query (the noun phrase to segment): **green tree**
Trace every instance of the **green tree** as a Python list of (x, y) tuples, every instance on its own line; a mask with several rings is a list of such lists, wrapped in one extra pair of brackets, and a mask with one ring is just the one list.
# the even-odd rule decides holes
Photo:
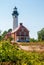
[(2, 40), (1, 29), (0, 31), (0, 42)]
[(38, 33), (38, 40), (40, 41), (44, 41), (44, 28), (43, 28), (39, 31), (38, 31), (37, 35)]
[(30, 38), (30, 42), (37, 42), (37, 40), (33, 38)]
[(4, 38), (7, 33), (7, 31), (4, 31), (2, 35), (2, 38)]
[(8, 28), (8, 32), (11, 32), (12, 31), (11, 27), (9, 30)]
[(2, 40), (2, 36), (0, 36), (0, 42)]
[(1, 35), (1, 29), (0, 31), (0, 37)]

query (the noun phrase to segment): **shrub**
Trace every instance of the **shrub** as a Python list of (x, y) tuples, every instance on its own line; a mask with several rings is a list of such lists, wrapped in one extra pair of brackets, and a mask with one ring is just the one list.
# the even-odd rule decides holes
[[(20, 48), (16, 45), (18, 44), (11, 45), (13, 44), (9, 44), (11, 43), (7, 41), (2, 41), (4, 42), (0, 42), (0, 62), (2, 62), (2, 65), (3, 65), (3, 62), (8, 62), (6, 63), (10, 62), (10, 64), (8, 65), (12, 64), (13, 65), (44, 65), (44, 53), (40, 54), (42, 53), (30, 52), (29, 52), (17, 49)], [(5, 65), (5, 64), (4, 63), (4, 65)]]

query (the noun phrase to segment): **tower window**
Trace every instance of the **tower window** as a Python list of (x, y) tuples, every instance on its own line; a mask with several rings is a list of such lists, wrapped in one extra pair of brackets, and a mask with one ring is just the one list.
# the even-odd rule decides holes
[(16, 15), (15, 18), (17, 17)]

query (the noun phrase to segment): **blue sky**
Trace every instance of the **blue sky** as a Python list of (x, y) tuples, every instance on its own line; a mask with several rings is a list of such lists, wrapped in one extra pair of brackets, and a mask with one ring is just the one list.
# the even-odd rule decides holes
[(7, 29), (12, 28), (13, 23), (13, 19), (11, 13), (12, 15), (13, 8), (16, 6), (18, 9), (19, 15), (18, 20), (19, 24), (21, 21), (26, 28), (27, 26), (27, 28), (30, 32), (30, 37), (35, 38), (37, 38), (37, 31), (41, 30), (44, 26), (44, 0), (0, 0), (0, 28), (2, 31), (3, 32), (5, 30), (9, 30)]

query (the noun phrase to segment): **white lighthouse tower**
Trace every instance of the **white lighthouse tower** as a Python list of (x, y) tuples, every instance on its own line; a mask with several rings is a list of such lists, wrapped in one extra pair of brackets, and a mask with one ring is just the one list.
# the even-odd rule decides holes
[(15, 30), (18, 26), (18, 12), (16, 7), (15, 7), (12, 14), (13, 18), (13, 30)]

